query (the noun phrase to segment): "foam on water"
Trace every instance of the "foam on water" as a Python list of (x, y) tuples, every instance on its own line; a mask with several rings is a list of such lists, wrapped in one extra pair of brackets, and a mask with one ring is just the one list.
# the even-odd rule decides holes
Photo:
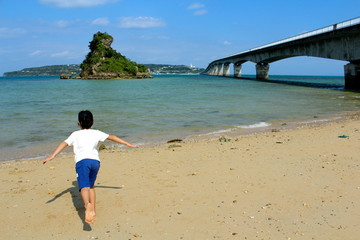
[(266, 122), (261, 122), (253, 124), (249, 125), (247, 125), (237, 126), (240, 128), (244, 128), (246, 129), (251, 128), (255, 128), (266, 127), (271, 126), (271, 124)]

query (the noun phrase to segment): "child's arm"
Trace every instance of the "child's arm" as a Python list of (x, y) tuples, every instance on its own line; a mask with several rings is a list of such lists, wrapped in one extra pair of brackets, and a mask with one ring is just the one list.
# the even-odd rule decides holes
[(44, 164), (51, 160), (55, 158), (57, 154), (59, 154), (64, 148), (68, 146), (69, 145), (65, 142), (61, 142), (55, 150), (52, 155), (48, 157), (44, 160), (43, 159), (43, 164)]
[(125, 145), (129, 147), (137, 148), (139, 146), (131, 144), (125, 141), (118, 137), (113, 135), (108, 135), (110, 136), (106, 139), (122, 144)]

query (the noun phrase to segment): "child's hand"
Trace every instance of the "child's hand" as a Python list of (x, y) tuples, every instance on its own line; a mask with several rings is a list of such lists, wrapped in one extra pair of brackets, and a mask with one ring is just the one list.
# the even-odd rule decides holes
[(44, 160), (43, 159), (43, 164), (44, 164), (53, 159), (58, 155), (56, 154), (59, 154), (64, 148), (68, 146), (69, 145), (65, 142), (61, 142), (59, 145), (52, 154), (52, 155), (48, 157)]
[(42, 163), (45, 164), (49, 161), (53, 159), (53, 158), (54, 157), (51, 156), (47, 157), (44, 161), (43, 159)]

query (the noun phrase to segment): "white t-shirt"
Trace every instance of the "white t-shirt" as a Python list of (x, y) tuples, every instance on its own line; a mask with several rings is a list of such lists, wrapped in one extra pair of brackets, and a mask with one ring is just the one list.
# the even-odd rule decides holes
[(83, 129), (73, 132), (65, 141), (69, 146), (73, 146), (73, 150), (75, 155), (75, 161), (76, 163), (84, 159), (90, 159), (99, 160), (100, 162), (99, 154), (97, 148), (99, 141), (104, 142), (109, 136), (110, 135), (98, 130), (88, 129)]

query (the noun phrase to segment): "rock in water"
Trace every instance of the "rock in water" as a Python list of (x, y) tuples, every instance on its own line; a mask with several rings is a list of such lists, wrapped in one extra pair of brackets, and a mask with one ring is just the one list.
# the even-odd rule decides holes
[(106, 33), (97, 32), (99, 33), (94, 34), (93, 39), (90, 43), (89, 47), (90, 51), (87, 55), (85, 59), (79, 67), (83, 70), (80, 74), (80, 78), (85, 79), (116, 79), (139, 78), (150, 78), (151, 76), (150, 72), (145, 66), (129, 60), (124, 56), (112, 49), (111, 45), (113, 41), (113, 37)]
[(71, 75), (69, 74), (61, 74), (60, 77), (60, 79), (70, 79), (71, 77)]

